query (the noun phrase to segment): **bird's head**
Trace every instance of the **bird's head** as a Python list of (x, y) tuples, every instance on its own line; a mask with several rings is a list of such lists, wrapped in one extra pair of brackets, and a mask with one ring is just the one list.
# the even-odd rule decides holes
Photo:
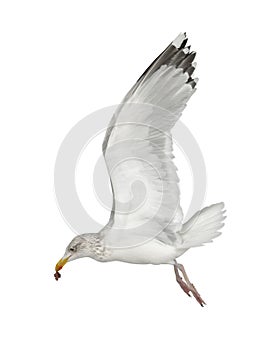
[(92, 257), (93, 244), (94, 238), (93, 240), (92, 234), (84, 234), (76, 236), (71, 242), (70, 242), (65, 251), (64, 255), (58, 262), (55, 267), (56, 273), (61, 270), (66, 263), (73, 260), (84, 257)]

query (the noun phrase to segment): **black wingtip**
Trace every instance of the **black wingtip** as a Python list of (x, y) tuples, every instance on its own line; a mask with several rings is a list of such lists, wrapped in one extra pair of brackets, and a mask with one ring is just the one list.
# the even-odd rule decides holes
[(186, 48), (185, 47), (187, 43), (188, 39), (189, 38), (185, 38), (179, 48), (180, 49)]
[(188, 84), (193, 88), (191, 89), (195, 89), (196, 86), (198, 81), (198, 78), (194, 78), (194, 79), (191, 77), (190, 77), (187, 82), (187, 84)]

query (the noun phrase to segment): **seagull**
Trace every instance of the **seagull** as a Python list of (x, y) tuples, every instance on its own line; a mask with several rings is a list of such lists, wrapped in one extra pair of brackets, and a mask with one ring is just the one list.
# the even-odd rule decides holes
[(57, 280), (62, 276), (59, 272), (66, 263), (79, 258), (88, 257), (101, 262), (119, 261), (128, 263), (143, 264), (168, 264), (173, 266), (176, 280), (184, 292), (189, 296), (193, 296), (202, 307), (205, 303), (194, 285), (190, 280), (183, 265), (177, 262), (177, 258), (193, 247), (197, 247), (209, 242), (221, 234), (220, 229), (224, 226), (225, 212), (223, 202), (206, 207), (197, 211), (188, 221), (184, 222), (182, 209), (180, 205), (179, 179), (173, 159), (171, 130), (181, 115), (189, 99), (196, 90), (197, 79), (192, 76), (196, 66), (194, 61), (196, 54), (187, 44), (186, 33), (181, 33), (170, 44), (150, 65), (127, 94), (120, 105), (116, 109), (107, 129), (102, 148), (104, 157), (110, 180), (113, 199), (112, 209), (109, 221), (98, 233), (86, 233), (78, 235), (69, 243), (62, 258), (58, 262), (55, 267), (55, 279)]

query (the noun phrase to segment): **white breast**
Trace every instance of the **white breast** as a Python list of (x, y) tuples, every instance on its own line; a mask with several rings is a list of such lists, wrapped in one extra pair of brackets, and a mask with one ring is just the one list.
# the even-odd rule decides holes
[(163, 243), (156, 240), (152, 240), (142, 245), (132, 247), (112, 249), (110, 247), (109, 252), (108, 261), (119, 261), (131, 263), (144, 264), (174, 264), (174, 260), (176, 256), (176, 252), (175, 247)]

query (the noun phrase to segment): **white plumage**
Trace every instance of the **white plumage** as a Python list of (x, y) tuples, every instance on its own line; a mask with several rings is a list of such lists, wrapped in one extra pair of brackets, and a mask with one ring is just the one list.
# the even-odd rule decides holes
[(184, 224), (182, 228), (181, 233), (183, 241), (183, 247), (188, 248), (192, 247), (199, 246), (205, 243), (212, 242), (212, 240), (221, 234), (219, 231), (224, 225), (223, 221), (225, 218), (224, 213), (226, 212), (222, 209), (224, 208), (224, 203), (218, 203), (205, 208), (195, 213), (193, 217)]
[[(175, 259), (191, 247), (195, 247), (211, 241), (218, 236), (224, 219), (223, 203), (216, 204), (199, 211), (187, 222), (183, 224), (183, 214), (180, 204), (180, 195), (176, 168), (173, 162), (171, 130), (181, 115), (189, 99), (195, 91), (197, 80), (192, 78), (195, 67), (194, 59), (195, 55), (186, 45), (187, 39), (185, 34), (180, 34), (149, 67), (139, 79), (126, 96), (116, 111), (109, 125), (103, 144), (103, 152), (111, 182), (113, 197), (113, 206), (109, 222), (98, 234), (84, 234), (76, 237), (68, 246), (64, 257), (57, 266), (56, 271), (60, 270), (62, 261), (69, 261), (81, 257), (88, 256), (100, 261), (109, 261), (116, 260), (133, 263), (170, 264), (174, 265), (177, 279), (181, 287), (187, 294), (192, 293), (201, 305), (204, 303), (194, 287), (189, 280), (182, 266), (178, 264)], [(178, 269), (182, 272), (185, 282), (179, 277)]]

